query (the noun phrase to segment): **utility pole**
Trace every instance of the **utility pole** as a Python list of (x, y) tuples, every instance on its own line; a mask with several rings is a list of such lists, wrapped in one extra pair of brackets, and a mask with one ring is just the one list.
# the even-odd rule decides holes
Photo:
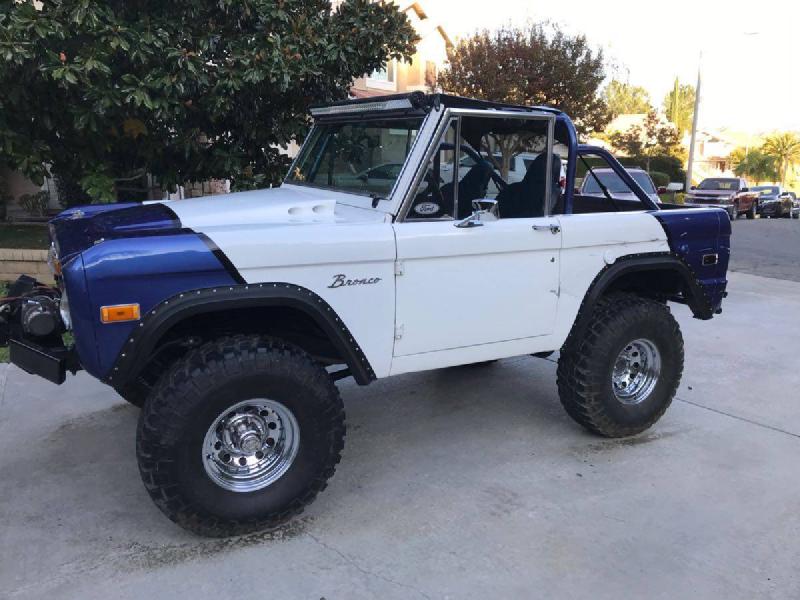
[(701, 73), (702, 53), (701, 51), (698, 66), (698, 71), (697, 82), (695, 92), (696, 97), (695, 102), (690, 141), (690, 145), (686, 175), (685, 191), (689, 190), (691, 186), (695, 148), (697, 128), (699, 115), (701, 88)]

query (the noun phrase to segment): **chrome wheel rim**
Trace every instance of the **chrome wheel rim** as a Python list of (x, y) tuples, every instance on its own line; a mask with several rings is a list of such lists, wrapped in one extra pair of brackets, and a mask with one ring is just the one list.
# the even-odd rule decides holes
[(299, 448), (299, 427), (293, 413), (281, 403), (267, 399), (254, 399), (240, 402), (227, 409), (215, 419), (205, 435), (202, 451), (203, 464), (207, 474), (217, 485), (234, 492), (252, 492), (269, 486), (282, 476), (293, 463)]
[(638, 404), (645, 400), (653, 390), (657, 383), (661, 372), (661, 357), (658, 349), (652, 341), (643, 338), (630, 341), (620, 352), (614, 364), (612, 376), (612, 385), (616, 399), (625, 404)]

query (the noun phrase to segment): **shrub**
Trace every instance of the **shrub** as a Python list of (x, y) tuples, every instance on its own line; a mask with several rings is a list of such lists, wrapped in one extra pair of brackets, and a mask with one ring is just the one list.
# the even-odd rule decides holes
[(656, 187), (666, 187), (670, 182), (670, 177), (665, 173), (657, 171), (651, 171), (649, 174), (654, 183)]
[(60, 203), (63, 208), (69, 208), (81, 205), (86, 205), (91, 203), (91, 198), (76, 181), (69, 177), (59, 174), (54, 177), (58, 198)]
[(20, 197), (20, 203), (27, 213), (34, 217), (40, 217), (45, 216), (48, 207), (49, 195), (47, 191), (43, 191), (31, 194), (25, 194)]

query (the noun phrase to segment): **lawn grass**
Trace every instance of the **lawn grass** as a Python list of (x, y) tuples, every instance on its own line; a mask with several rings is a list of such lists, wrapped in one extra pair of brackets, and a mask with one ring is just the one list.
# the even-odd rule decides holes
[(0, 224), (0, 248), (25, 249), (47, 249), (49, 245), (48, 230), (46, 225), (24, 225)]

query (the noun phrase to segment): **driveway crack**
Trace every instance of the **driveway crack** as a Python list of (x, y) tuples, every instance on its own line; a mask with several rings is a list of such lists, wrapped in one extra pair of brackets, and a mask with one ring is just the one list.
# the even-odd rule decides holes
[(428, 600), (432, 600), (429, 595), (413, 586), (390, 578), (379, 573), (374, 572), (361, 566), (358, 562), (348, 556), (338, 549), (324, 542), (313, 534), (306, 532), (306, 535), (319, 545), (325, 549), (332, 552), (338, 556), (348, 564), (353, 567), (361, 573), (369, 577), (374, 577), (396, 586), (413, 591), (422, 597)]
[(722, 415), (770, 430), (796, 438), (800, 438), (800, 434), (799, 434), (760, 422), (718, 409), (713, 408), (699, 403), (681, 398), (676, 396), (675, 399), (702, 409)]

